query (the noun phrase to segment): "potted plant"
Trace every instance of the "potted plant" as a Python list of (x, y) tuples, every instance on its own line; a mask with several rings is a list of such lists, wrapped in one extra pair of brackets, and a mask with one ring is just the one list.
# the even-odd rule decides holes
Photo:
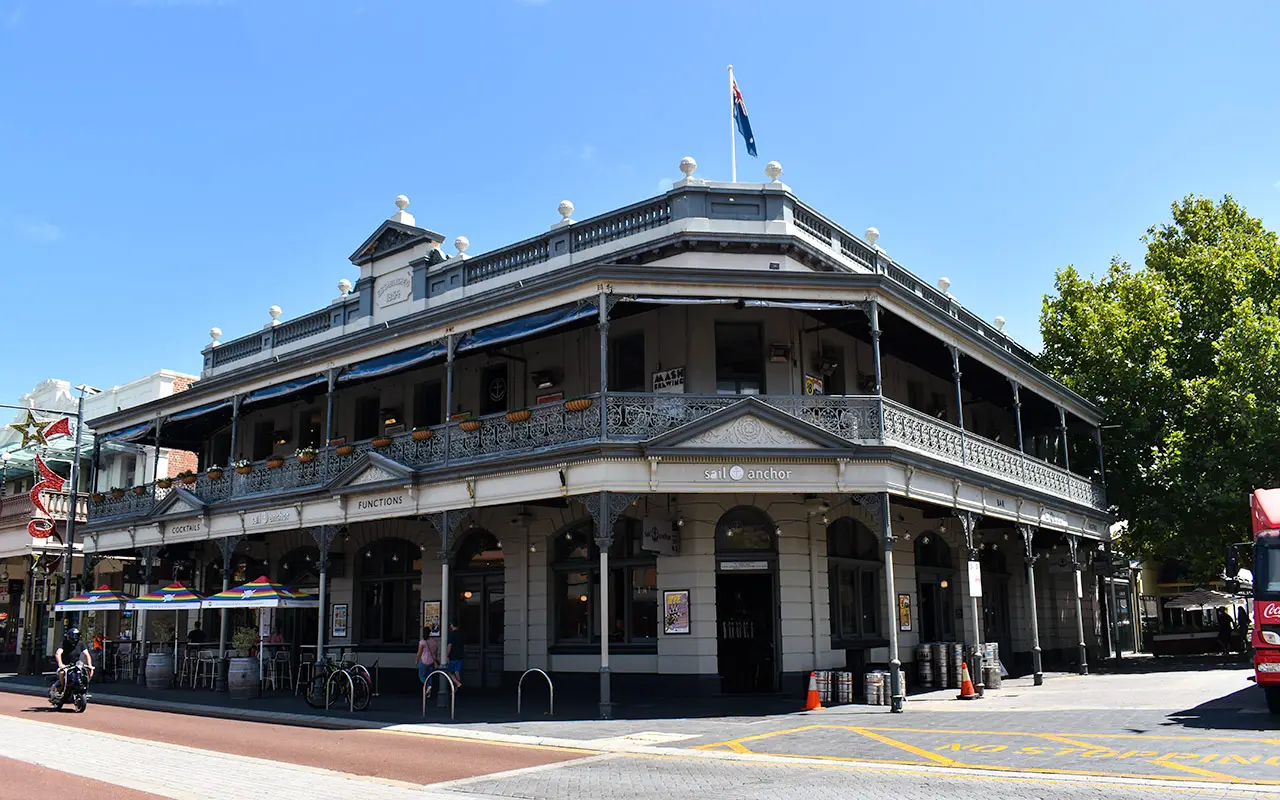
[(582, 397), (569, 400), (565, 402), (564, 406), (568, 411), (575, 412), (579, 412), (584, 411), (590, 408), (593, 402), (592, 398), (586, 397)]
[(165, 477), (167, 478), (162, 478), (157, 481), (157, 486), (161, 489), (167, 490), (171, 488), (173, 482), (171, 478)]
[(193, 485), (196, 481), (198, 476), (191, 470), (184, 470), (176, 476), (184, 485)]
[(522, 410), (509, 411), (506, 415), (507, 421), (511, 423), (517, 423), (527, 421), (531, 416), (531, 411), (528, 409), (520, 409)]
[(257, 698), (260, 693), (258, 660), (251, 655), (257, 643), (257, 633), (251, 626), (235, 629), (231, 642), (232, 646), (237, 653), (229, 662), (227, 684), (231, 699), (236, 700)]
[(345, 457), (351, 455), (355, 449), (354, 445), (348, 444), (337, 446), (335, 453), (340, 457)]
[(137, 496), (141, 496), (147, 494), (147, 488), (145, 485), (133, 486), (132, 489), (133, 493)]
[(430, 427), (420, 426), (413, 429), (411, 433), (412, 438), (416, 441), (425, 441), (429, 439), (434, 435), (434, 431)]
[(276, 469), (282, 467), (284, 462), (283, 456), (274, 454), (267, 457), (265, 461), (268, 469)]
[(92, 495), (92, 501), (95, 503), (101, 503), (105, 501), (105, 494), (101, 492), (94, 492)]
[(124, 497), (125, 493), (125, 489), (118, 487), (112, 487), (109, 491), (113, 499), (118, 500)]
[(248, 460), (242, 459), (234, 462), (233, 466), (238, 475), (246, 475), (252, 472), (253, 466), (252, 462)]
[(210, 481), (214, 481), (221, 480), (224, 475), (224, 471), (222, 467), (218, 466), (208, 468), (206, 475)]
[(157, 638), (157, 642), (166, 643), (172, 642), (174, 636), (175, 630), (174, 622), (166, 616), (159, 616), (151, 626)]
[(295, 451), (295, 456), (300, 463), (309, 463), (314, 460), (318, 452), (316, 448), (307, 446), (300, 448)]
[(379, 449), (387, 447), (393, 442), (392, 437), (385, 435), (378, 437), (371, 440), (371, 445), (375, 448), (379, 448)]
[(478, 431), (482, 426), (482, 421), (478, 419), (467, 419), (460, 422), (459, 425), (460, 429), (467, 433)]

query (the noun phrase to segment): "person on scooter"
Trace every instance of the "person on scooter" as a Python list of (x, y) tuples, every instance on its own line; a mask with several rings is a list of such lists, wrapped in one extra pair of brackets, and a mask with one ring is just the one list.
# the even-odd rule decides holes
[(68, 626), (64, 629), (62, 645), (55, 651), (55, 658), (58, 669), (58, 677), (63, 697), (66, 697), (67, 687), (66, 678), (69, 667), (78, 663), (83, 659), (87, 667), (86, 680), (92, 677), (94, 668), (91, 654), (85, 647), (81, 639), (81, 634), (79, 628), (72, 626)]

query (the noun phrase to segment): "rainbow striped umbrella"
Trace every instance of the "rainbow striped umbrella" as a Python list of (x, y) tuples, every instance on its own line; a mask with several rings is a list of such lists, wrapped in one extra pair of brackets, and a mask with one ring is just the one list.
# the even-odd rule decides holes
[(142, 595), (126, 602), (125, 608), (132, 610), (169, 610), (173, 611), (188, 610), (197, 610), (201, 608), (204, 601), (204, 597), (190, 589), (179, 581), (163, 588)]
[(54, 612), (75, 612), (113, 610), (120, 611), (124, 609), (126, 603), (135, 598), (114, 590), (104, 584), (96, 589), (58, 603), (54, 607)]
[(204, 607), (214, 609), (245, 608), (318, 608), (318, 599), (273, 582), (264, 576), (237, 587), (212, 595), (204, 601)]

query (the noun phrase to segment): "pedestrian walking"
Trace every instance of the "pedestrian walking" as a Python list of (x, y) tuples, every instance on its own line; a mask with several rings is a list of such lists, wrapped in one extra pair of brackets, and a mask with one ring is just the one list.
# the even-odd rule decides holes
[(439, 647), (440, 637), (439, 632), (431, 630), (430, 626), (424, 626), (421, 639), (418, 644), (417, 659), (417, 665), (420, 682), (426, 686), (425, 692), (427, 697), (431, 697), (434, 687), (428, 684), (430, 673), (439, 668)]
[(449, 630), (445, 647), (445, 654), (442, 660), (447, 664), (446, 670), (456, 690), (462, 686), (461, 674), (463, 667), (463, 651), (464, 647), (463, 636), (456, 623), (451, 622), (448, 626)]

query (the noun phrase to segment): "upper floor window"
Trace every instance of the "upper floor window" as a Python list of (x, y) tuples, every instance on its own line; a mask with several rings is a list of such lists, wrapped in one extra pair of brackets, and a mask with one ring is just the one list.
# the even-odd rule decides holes
[(613, 338), (609, 342), (609, 374), (608, 387), (611, 391), (628, 392), (643, 392), (647, 390), (647, 375), (645, 359), (645, 343), (643, 331)]
[(415, 385), (413, 396), (413, 426), (422, 427), (440, 425), (443, 421), (443, 414), (442, 385), (440, 380), (431, 380)]
[(479, 415), (485, 415), (499, 413), (509, 409), (509, 385), (508, 366), (505, 362), (484, 367), (481, 372), (479, 407)]
[(322, 444), (323, 426), (323, 412), (319, 410), (305, 409), (299, 413), (298, 426), (298, 446), (318, 447)]
[(377, 395), (358, 398), (355, 405), (355, 415), (353, 433), (353, 440), (360, 441), (373, 438), (379, 434), (379, 425), (380, 399)]
[(765, 391), (763, 342), (761, 326), (754, 323), (730, 323), (718, 322), (715, 326), (716, 372), (716, 390), (718, 394), (761, 394)]

